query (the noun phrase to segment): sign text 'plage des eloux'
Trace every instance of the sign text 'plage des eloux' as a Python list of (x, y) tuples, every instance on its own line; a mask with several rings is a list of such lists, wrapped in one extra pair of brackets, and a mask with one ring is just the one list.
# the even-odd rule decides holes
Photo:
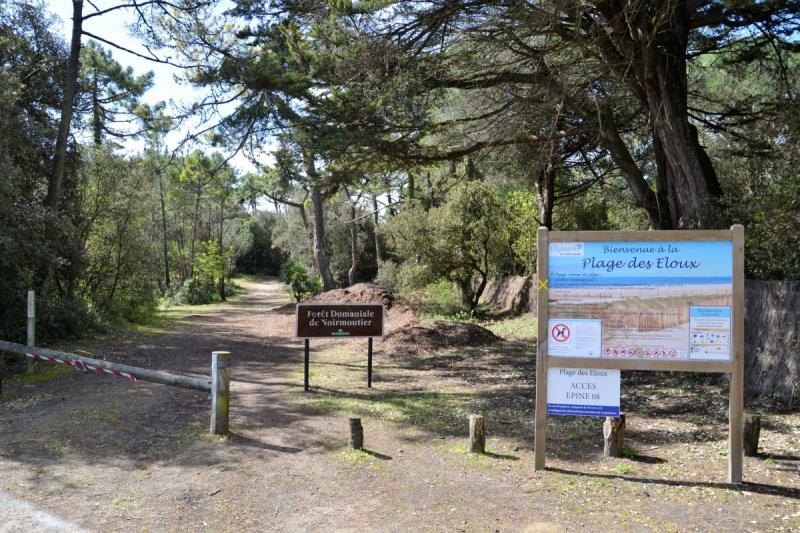
[(296, 309), (297, 323), (296, 336), (300, 338), (341, 337), (383, 337), (384, 307), (380, 304), (298, 304)]

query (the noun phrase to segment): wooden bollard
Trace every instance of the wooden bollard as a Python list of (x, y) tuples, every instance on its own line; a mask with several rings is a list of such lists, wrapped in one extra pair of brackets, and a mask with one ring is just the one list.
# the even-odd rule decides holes
[(350, 448), (357, 450), (363, 450), (364, 444), (363, 427), (361, 423), (361, 419), (352, 415), (349, 419), (349, 440), (348, 444)]
[(231, 356), (230, 352), (224, 351), (214, 351), (212, 355), (211, 382), (211, 414), (210, 433), (216, 435), (227, 435), (229, 430), (230, 379), (230, 372)]
[(745, 456), (758, 456), (758, 450), (761, 426), (761, 416), (756, 414), (748, 413), (744, 413), (743, 440), (743, 450)]
[(485, 453), (485, 431), (484, 416), (474, 414), (469, 416), (470, 444), (470, 453), (478, 453), (482, 454)]
[(603, 426), (604, 448), (603, 455), (609, 457), (622, 457), (624, 449), (624, 434), (626, 422), (624, 413), (617, 417), (606, 417)]

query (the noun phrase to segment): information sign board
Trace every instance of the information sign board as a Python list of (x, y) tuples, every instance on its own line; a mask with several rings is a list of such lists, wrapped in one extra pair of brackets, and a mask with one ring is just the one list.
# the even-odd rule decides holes
[[(725, 373), (730, 375), (729, 404), (729, 480), (736, 483), (742, 482), (743, 381), (744, 360), (744, 227), (736, 225), (729, 230), (600, 232), (591, 231), (553, 232), (540, 227), (537, 236), (537, 345), (535, 446), (534, 469), (545, 468), (546, 415), (592, 409), (597, 406), (564, 407), (562, 401), (573, 382), (561, 371), (652, 370)], [(585, 395), (577, 395), (577, 400), (586, 401)]]
[(309, 304), (301, 303), (296, 305), (296, 337), (303, 338), (352, 337), (383, 337), (384, 313), (383, 304)]

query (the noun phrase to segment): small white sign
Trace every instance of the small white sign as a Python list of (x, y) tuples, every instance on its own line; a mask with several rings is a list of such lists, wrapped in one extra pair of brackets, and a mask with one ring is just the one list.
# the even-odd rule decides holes
[(584, 242), (559, 242), (557, 243), (550, 243), (549, 248), (549, 255), (553, 257), (584, 257)]
[(548, 324), (548, 355), (562, 357), (588, 357), (601, 358), (602, 321), (595, 319), (572, 319), (550, 318)]
[(558, 415), (591, 416), (620, 416), (620, 370), (610, 369), (562, 368), (550, 367), (548, 371), (547, 398), (547, 413)]

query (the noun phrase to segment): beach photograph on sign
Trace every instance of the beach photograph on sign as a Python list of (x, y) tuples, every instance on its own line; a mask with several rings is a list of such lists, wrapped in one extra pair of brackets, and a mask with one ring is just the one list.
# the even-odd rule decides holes
[[(549, 331), (548, 356), (693, 360), (730, 360), (730, 311), (732, 303), (732, 246), (730, 241), (680, 242), (558, 242), (549, 244)], [(557, 333), (568, 330), (568, 338), (553, 336)]]

